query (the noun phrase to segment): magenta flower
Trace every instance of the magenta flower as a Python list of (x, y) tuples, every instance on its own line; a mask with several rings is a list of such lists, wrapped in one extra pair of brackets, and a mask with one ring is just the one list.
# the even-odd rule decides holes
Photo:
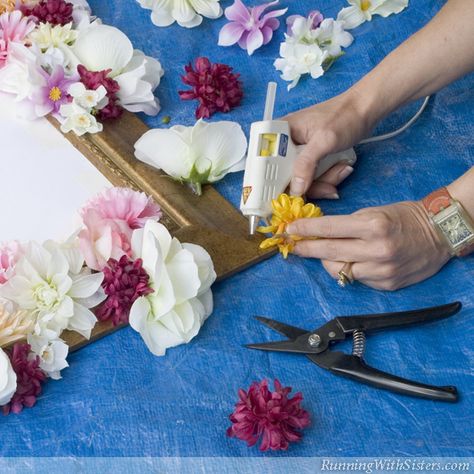
[(63, 26), (73, 21), (73, 4), (64, 0), (43, 0), (31, 8), (27, 6), (22, 6), (22, 11), (25, 16), (31, 16), (36, 18), (40, 22), (45, 23), (49, 23), (53, 25), (61, 25)]
[(10, 242), (6, 243), (0, 245), (0, 285), (4, 284), (12, 277), (14, 273), (14, 269), (15, 265), (21, 256), (22, 250), (20, 244), (15, 241)]
[(120, 89), (119, 83), (107, 75), (111, 72), (111, 69), (99, 71), (89, 71), (84, 65), (79, 65), (77, 68), (82, 83), (90, 90), (95, 90), (103, 85), (107, 92), (108, 101), (107, 105), (98, 111), (97, 117), (102, 120), (113, 119), (120, 117), (123, 111), (123, 109), (118, 102), (117, 92), (118, 93)]
[(10, 355), (11, 365), (17, 376), (17, 389), (10, 402), (6, 405), (2, 407), (4, 415), (8, 415), (11, 412), (17, 414), (21, 412), (24, 407), (32, 407), (36, 402), (37, 397), (41, 394), (42, 389), (41, 384), (46, 380), (46, 374), (39, 368), (40, 360), (39, 355), (31, 359), (30, 352), (31, 348), (29, 344), (19, 342), (14, 345)]
[(239, 400), (235, 406), (235, 410), (230, 417), (232, 425), (227, 431), (228, 436), (237, 438), (247, 442), (248, 446), (254, 446), (261, 437), (260, 451), (273, 450), (286, 450), (291, 442), (299, 441), (303, 435), (299, 432), (310, 424), (310, 417), (308, 412), (301, 407), (302, 395), (299, 391), (292, 399), (288, 397), (292, 387), (283, 387), (279, 381), (274, 379), (275, 392), (270, 392), (267, 380), (253, 383), (247, 392), (242, 389), (239, 390)]
[(8, 57), (10, 43), (19, 42), (23, 42), (24, 38), (36, 27), (35, 23), (30, 21), (26, 18), (24, 18), (21, 12), (16, 10), (17, 11), (7, 12), (0, 15), (0, 69), (4, 66)]
[(285, 14), (288, 9), (274, 10), (262, 16), (266, 9), (279, 3), (277, 0), (250, 8), (244, 5), (241, 0), (235, 0), (233, 5), (225, 9), (225, 16), (230, 22), (220, 30), (218, 44), (221, 46), (229, 46), (238, 43), (242, 49), (246, 49), (250, 56), (255, 50), (270, 42), (273, 36), (273, 32), (280, 26), (280, 21), (276, 18)]
[(74, 83), (78, 82), (79, 78), (77, 77), (72, 77), (66, 78), (64, 68), (58, 64), (50, 75), (41, 68), (41, 73), (44, 77), (46, 82), (44, 86), (40, 87), (34, 95), (33, 100), (37, 108), (37, 114), (43, 116), (52, 113), (58, 113), (61, 105), (68, 103), (71, 99), (67, 92), (70, 86)]
[(181, 77), (183, 83), (191, 86), (192, 90), (179, 91), (179, 95), (182, 100), (192, 100), (197, 99), (199, 103), (195, 113), (196, 118), (208, 118), (216, 112), (228, 112), (233, 108), (239, 105), (243, 96), (242, 85), (239, 79), (240, 75), (233, 73), (232, 67), (218, 63), (212, 64), (207, 57), (198, 57), (195, 62), (195, 69), (190, 62), (185, 68), (186, 74)]
[(121, 324), (128, 324), (129, 320), (129, 312), (135, 300), (142, 296), (146, 296), (154, 291), (149, 285), (149, 276), (142, 266), (142, 260), (138, 259), (134, 261), (123, 255), (119, 261), (111, 258), (103, 270), (104, 278), (102, 285), (105, 293), (108, 297), (95, 314), (100, 321), (111, 320), (114, 326)]

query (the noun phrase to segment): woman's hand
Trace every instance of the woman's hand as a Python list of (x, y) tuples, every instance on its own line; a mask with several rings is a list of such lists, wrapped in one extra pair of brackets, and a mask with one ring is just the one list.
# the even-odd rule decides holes
[(293, 195), (301, 195), (306, 192), (310, 198), (321, 198), (338, 199), (336, 186), (351, 174), (352, 168), (346, 164), (341, 163), (335, 166), (313, 183), (314, 174), (319, 161), (329, 154), (348, 149), (369, 134), (372, 124), (364, 111), (368, 106), (368, 102), (362, 99), (354, 88), (325, 102), (289, 115), (284, 119), (289, 122), (293, 140), (298, 144), (306, 144), (296, 161), (289, 192)]
[(353, 214), (344, 216), (327, 216), (311, 219), (301, 219), (288, 226), (288, 233), (306, 237), (321, 237), (317, 240), (302, 240), (297, 243), (294, 253), (301, 256), (321, 259), (326, 270), (335, 278), (345, 262), (353, 262), (352, 271), (354, 279), (374, 288), (386, 290), (395, 290), (421, 281), (435, 274), (450, 258), (448, 247), (431, 224), (421, 203), (409, 201), (380, 207), (362, 209)]

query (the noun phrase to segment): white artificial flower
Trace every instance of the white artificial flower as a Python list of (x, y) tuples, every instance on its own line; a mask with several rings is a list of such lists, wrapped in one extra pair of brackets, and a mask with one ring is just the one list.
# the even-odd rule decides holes
[(336, 19), (343, 22), (345, 29), (352, 29), (367, 21), (371, 21), (373, 15), (381, 15), (382, 17), (386, 17), (390, 15), (399, 13), (408, 6), (408, 0), (348, 0), (348, 3), (352, 6), (341, 9)]
[(152, 10), (151, 17), (152, 21), (156, 26), (163, 27), (169, 26), (176, 21), (181, 27), (191, 28), (201, 24), (203, 17), (215, 19), (222, 15), (222, 9), (219, 3), (220, 0), (137, 0), (140, 5), (146, 9)]
[(8, 404), (13, 396), (16, 390), (17, 386), (17, 378), (16, 374), (13, 369), (9, 358), (7, 354), (0, 348), (0, 406)]
[(73, 103), (62, 105), (60, 109), (60, 114), (64, 120), (61, 126), (61, 130), (63, 133), (67, 133), (73, 130), (76, 135), (81, 136), (87, 133), (95, 134), (103, 130), (102, 124), (97, 121), (96, 117), (87, 110), (81, 107), (77, 104), (73, 102)]
[(314, 38), (323, 51), (327, 51), (328, 55), (332, 57), (336, 57), (340, 55), (342, 51), (341, 47), (346, 48), (352, 44), (353, 40), (353, 36), (348, 32), (344, 30), (343, 22), (335, 20), (331, 18), (327, 18), (322, 21), (318, 28), (314, 30)]
[(91, 273), (89, 269), (85, 269), (75, 274), (76, 269), (70, 267), (70, 258), (65, 255), (60, 246), (49, 243), (42, 245), (31, 241), (25, 248), (24, 254), (17, 263), (15, 267), (15, 275), (5, 284), (0, 287), (0, 296), (8, 299), (17, 304), (19, 308), (30, 312), (35, 319), (33, 335), (43, 337), (49, 340), (57, 339), (65, 329), (75, 331), (88, 338), (96, 322), (96, 318), (85, 302), (96, 293), (101, 291), (102, 273)]
[(243, 170), (245, 166), (245, 157), (247, 142), (245, 135), (238, 123), (226, 121), (207, 123), (200, 119), (193, 127), (175, 126), (168, 129), (155, 129), (147, 132), (135, 143), (135, 156), (140, 160), (156, 168), (161, 169), (174, 178), (192, 184), (199, 195), (201, 184), (218, 181), (230, 172)]
[(212, 293), (210, 288), (216, 277), (212, 261), (208, 253), (200, 246), (189, 244), (181, 244), (176, 238), (172, 238), (168, 231), (163, 225), (148, 219), (144, 228), (135, 230), (132, 237), (132, 249), (133, 257), (142, 259), (144, 268), (150, 276), (150, 285), (154, 291), (149, 295), (138, 298), (134, 303), (130, 312), (130, 326), (140, 333), (150, 351), (156, 355), (165, 355), (166, 349), (188, 342), (197, 335), (203, 323), (211, 313), (213, 309)]
[(66, 360), (69, 351), (69, 347), (65, 342), (60, 339), (50, 340), (44, 337), (29, 335), (28, 340), (32, 352), (39, 357), (40, 361), (39, 367), (51, 378), (57, 380), (61, 378), (60, 371), (69, 366)]
[(91, 16), (92, 14), (91, 9), (87, 1), (88, 0), (68, 0), (69, 3), (73, 4), (73, 10), (72, 14), (73, 18), (73, 23), (76, 29), (80, 29), (85, 27), (89, 25), (92, 19)]
[(78, 32), (72, 29), (72, 23), (69, 23), (63, 26), (61, 25), (53, 25), (49, 23), (41, 23), (29, 34), (29, 39), (41, 49), (46, 50), (51, 47), (61, 49), (70, 47), (78, 37)]
[(156, 115), (160, 109), (158, 101), (154, 95), (154, 91), (158, 87), (163, 71), (160, 63), (156, 59), (146, 56), (139, 50), (134, 50), (132, 44), (126, 35), (115, 27), (99, 24), (95, 22), (81, 32), (72, 49), (75, 57), (76, 64), (81, 64), (91, 71), (111, 70), (109, 76), (118, 82), (120, 89), (117, 94), (120, 105), (131, 112), (144, 112), (150, 115)]
[(280, 58), (276, 59), (273, 66), (278, 70), (282, 72), (281, 77), (286, 81), (292, 81), (288, 86), (288, 90), (294, 88), (299, 82), (301, 75), (306, 74), (310, 74), (312, 78), (318, 78), (324, 74), (323, 63), (329, 56), (328, 51), (323, 51), (317, 43), (308, 44), (288, 42), (283, 42), (280, 46)]
[(106, 106), (108, 102), (107, 94), (107, 90), (102, 85), (95, 90), (88, 90), (84, 84), (80, 82), (78, 82), (71, 85), (68, 90), (68, 94), (73, 98), (73, 102), (84, 109), (90, 111), (93, 109), (99, 110)]

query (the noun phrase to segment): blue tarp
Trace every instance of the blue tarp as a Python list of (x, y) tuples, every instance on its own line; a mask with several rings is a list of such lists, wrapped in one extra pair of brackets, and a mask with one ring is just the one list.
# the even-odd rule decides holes
[[(164, 358), (152, 356), (138, 334), (128, 327), (71, 355), (62, 380), (47, 383), (36, 407), (0, 420), (0, 456), (211, 456), (263, 456), (259, 451), (225, 435), (239, 387), (248, 387), (253, 380), (276, 378), (304, 394), (304, 406), (312, 413), (312, 424), (301, 441), (284, 454), (268, 453), (264, 456), (473, 456), (473, 405), (474, 257), (452, 260), (438, 275), (418, 285), (392, 293), (376, 291), (358, 284), (342, 290), (326, 273), (319, 262), (291, 257), (286, 261), (277, 256), (214, 286), (215, 311), (192, 343), (170, 350)], [(119, 27), (130, 37), (136, 47), (161, 60), (166, 72), (158, 92), (164, 111), (156, 118), (146, 120), (150, 126), (162, 126), (161, 117), (169, 115), (173, 124), (193, 124), (195, 104), (180, 101), (177, 94), (184, 65), (200, 55), (232, 65), (242, 76), (245, 94), (242, 106), (229, 114), (212, 118), (239, 121), (247, 131), (250, 122), (261, 118), (267, 81), (276, 79), (280, 86), (276, 114), (281, 115), (326, 99), (345, 90), (437, 12), (443, 2), (435, 0), (413, 0), (404, 12), (385, 19), (378, 17), (354, 30), (355, 42), (325, 76), (317, 80), (305, 79), (289, 94), (272, 65), (285, 29), (281, 26), (273, 42), (250, 57), (238, 47), (224, 48), (216, 46), (218, 33), (225, 20), (205, 20), (200, 27), (189, 30), (175, 26), (159, 29), (150, 22), (149, 13), (132, 0), (90, 1), (95, 13), (107, 23)], [(357, 147), (359, 161), (353, 175), (341, 188), (340, 201), (320, 201), (326, 214), (344, 214), (365, 207), (418, 198), (458, 177), (474, 164), (473, 75), (455, 83), (434, 96), (424, 114), (409, 130), (393, 140)], [(462, 397), (458, 404), (444, 404), (392, 394), (336, 377), (297, 355), (251, 351), (241, 347), (244, 343), (274, 339), (275, 334), (252, 320), (254, 314), (266, 315), (307, 328), (317, 327), (334, 316), (408, 309), (446, 303), (460, 299), (465, 307), (459, 315), (438, 323), (378, 334), (368, 339), (367, 361), (378, 368), (426, 383), (457, 386)], [(281, 5), (289, 7), (289, 14), (305, 14), (317, 7), (327, 16), (334, 16), (346, 3), (342, 0), (282, 0)], [(228, 176), (217, 188), (232, 202), (238, 204), (242, 174)], [(385, 120), (378, 131), (390, 131), (406, 121), (420, 104), (412, 104)]]

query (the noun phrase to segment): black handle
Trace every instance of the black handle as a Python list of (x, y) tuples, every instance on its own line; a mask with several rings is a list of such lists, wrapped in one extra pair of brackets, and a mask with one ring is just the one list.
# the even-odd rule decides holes
[(388, 328), (398, 327), (440, 320), (451, 316), (459, 312), (462, 306), (461, 302), (456, 302), (445, 305), (409, 311), (387, 313), (376, 315), (361, 315), (355, 316), (337, 317), (336, 320), (346, 334), (355, 330), (372, 331)]
[(401, 378), (374, 368), (366, 364), (364, 360), (359, 357), (345, 354), (341, 352), (327, 352), (323, 354), (308, 354), (307, 357), (318, 365), (329, 370), (335, 374), (350, 378), (363, 383), (394, 392), (433, 400), (449, 402), (458, 402), (458, 393), (456, 387), (452, 386), (437, 387)]

